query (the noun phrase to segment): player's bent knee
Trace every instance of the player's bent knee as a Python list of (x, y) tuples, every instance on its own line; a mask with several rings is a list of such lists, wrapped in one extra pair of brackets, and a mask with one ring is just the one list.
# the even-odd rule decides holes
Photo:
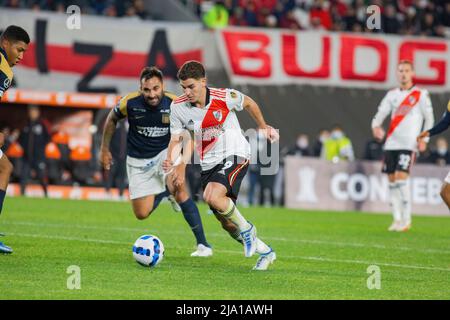
[(135, 208), (134, 213), (135, 215), (138, 220), (143, 220), (147, 218), (150, 214), (150, 212), (148, 211), (140, 210), (136, 210)]

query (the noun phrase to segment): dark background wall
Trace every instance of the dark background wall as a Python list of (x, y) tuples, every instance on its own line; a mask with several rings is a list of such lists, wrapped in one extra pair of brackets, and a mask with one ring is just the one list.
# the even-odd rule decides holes
[[(292, 85), (284, 86), (275, 86), (271, 85), (261, 86), (232, 86), (224, 76), (225, 72), (212, 74), (208, 74), (210, 85), (220, 87), (232, 87), (252, 97), (261, 107), (268, 123), (280, 130), (281, 140), (281, 147), (294, 144), (299, 133), (305, 133), (309, 135), (311, 145), (321, 128), (329, 128), (336, 124), (340, 124), (353, 143), (356, 157), (362, 157), (365, 144), (371, 137), (371, 121), (377, 110), (378, 105), (387, 91), (367, 89), (349, 89), (326, 87)], [(443, 94), (431, 94), (436, 122), (440, 119), (450, 99), (450, 93)], [(238, 115), (243, 129), (254, 127), (254, 122), (245, 111)], [(442, 134), (450, 142), (450, 129)], [(386, 130), (389, 124), (389, 119), (385, 119)], [(431, 145), (435, 144), (432, 139)]]

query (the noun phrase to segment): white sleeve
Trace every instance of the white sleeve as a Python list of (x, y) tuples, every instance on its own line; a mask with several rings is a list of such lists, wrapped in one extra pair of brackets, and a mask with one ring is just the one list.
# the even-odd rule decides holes
[(170, 115), (170, 130), (172, 135), (177, 135), (182, 133), (184, 129), (184, 126), (178, 114), (178, 110), (179, 108), (172, 102), (170, 109), (171, 110)]
[(378, 111), (377, 112), (372, 120), (371, 128), (380, 127), (383, 123), (383, 122), (388, 115), (392, 112), (392, 106), (389, 99), (389, 93), (387, 93), (383, 99), (378, 107)]
[(226, 92), (226, 103), (229, 110), (234, 110), (239, 111), (243, 110), (244, 98), (244, 94), (236, 90), (232, 89), (227, 89)]
[(428, 91), (427, 90), (423, 90), (423, 94), (424, 94), (421, 105), (422, 109), (422, 113), (424, 118), (424, 126), (423, 131), (428, 130), (432, 128), (434, 124), (434, 116), (431, 99)]

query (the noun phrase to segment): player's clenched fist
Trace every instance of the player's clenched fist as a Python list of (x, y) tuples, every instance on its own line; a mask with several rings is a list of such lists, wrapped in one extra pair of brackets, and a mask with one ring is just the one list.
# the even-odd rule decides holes
[(430, 135), (428, 131), (425, 131), (421, 133), (417, 138), (417, 142), (419, 143), (424, 140), (424, 139), (429, 137)]
[(273, 143), (279, 140), (280, 137), (278, 131), (272, 127), (268, 125), (267, 125), (265, 129), (260, 129), (263, 130), (263, 133), (270, 142)]
[(111, 153), (108, 149), (101, 149), (100, 156), (100, 162), (102, 166), (105, 170), (110, 170), (113, 162), (112, 154)]
[(379, 127), (376, 127), (372, 129), (372, 131), (374, 138), (380, 141), (382, 141), (385, 135), (385, 132), (383, 128)]

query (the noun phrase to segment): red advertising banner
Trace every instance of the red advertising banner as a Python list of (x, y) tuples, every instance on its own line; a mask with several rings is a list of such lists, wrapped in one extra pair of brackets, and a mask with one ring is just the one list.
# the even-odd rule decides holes
[(288, 30), (273, 30), (249, 28), (228, 28), (215, 32), (221, 56), (231, 80), (236, 84), (266, 84), (281, 85), (294, 83), (346, 87), (363, 87), (383, 89), (389, 89), (397, 86), (396, 67), (400, 60), (411, 60), (415, 66), (416, 75), (415, 82), (431, 91), (450, 91), (450, 41), (443, 39), (364, 34), (358, 33), (332, 33), (317, 31), (307, 31), (295, 32)]

